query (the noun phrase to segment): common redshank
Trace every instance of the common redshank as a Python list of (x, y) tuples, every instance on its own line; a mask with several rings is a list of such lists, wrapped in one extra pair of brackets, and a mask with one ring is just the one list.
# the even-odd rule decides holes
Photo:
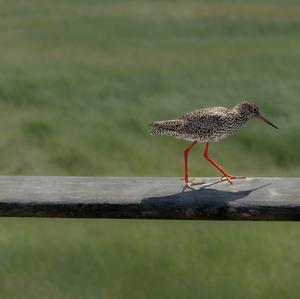
[(185, 114), (176, 119), (150, 122), (149, 126), (155, 127), (150, 132), (151, 135), (165, 135), (187, 140), (192, 142), (184, 151), (184, 176), (183, 178), (187, 186), (191, 187), (193, 183), (189, 180), (188, 171), (188, 156), (191, 149), (195, 146), (197, 142), (205, 143), (205, 146), (203, 154), (204, 158), (207, 160), (223, 174), (222, 179), (225, 178), (231, 183), (231, 179), (241, 179), (246, 177), (240, 176), (235, 176), (231, 175), (223, 169), (210, 157), (208, 152), (209, 144), (220, 140), (235, 133), (250, 119), (256, 118), (268, 124), (277, 129), (277, 127), (260, 114), (259, 109), (256, 104), (245, 101), (236, 105), (231, 110), (224, 107), (215, 107), (199, 109)]

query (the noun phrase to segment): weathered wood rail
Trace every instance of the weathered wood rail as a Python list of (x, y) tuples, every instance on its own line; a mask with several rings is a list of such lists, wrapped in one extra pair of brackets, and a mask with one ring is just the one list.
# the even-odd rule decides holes
[(182, 181), (177, 178), (123, 177), (39, 177), (6, 176), (8, 177), (0, 177), (0, 216), (66, 217), (103, 218), (173, 219), (255, 220), (300, 220), (300, 178), (250, 178), (242, 180), (235, 180), (232, 186), (226, 181), (221, 181), (217, 178), (196, 178), (195, 190), (185, 189)]

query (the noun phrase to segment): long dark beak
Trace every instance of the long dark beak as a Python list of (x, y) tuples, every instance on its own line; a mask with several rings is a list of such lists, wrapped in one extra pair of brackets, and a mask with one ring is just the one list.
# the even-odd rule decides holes
[(265, 118), (263, 116), (259, 115), (255, 118), (257, 118), (262, 121), (277, 129), (279, 128), (273, 124)]

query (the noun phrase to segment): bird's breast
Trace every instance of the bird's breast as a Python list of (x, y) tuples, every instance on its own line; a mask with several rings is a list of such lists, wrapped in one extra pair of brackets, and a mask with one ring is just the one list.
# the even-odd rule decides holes
[(246, 121), (231, 117), (233, 118), (227, 118), (221, 122), (216, 125), (209, 127), (205, 129), (199, 130), (198, 135), (198, 141), (201, 142), (208, 142), (206, 143), (219, 141), (219, 140), (231, 135), (238, 131), (245, 123)]

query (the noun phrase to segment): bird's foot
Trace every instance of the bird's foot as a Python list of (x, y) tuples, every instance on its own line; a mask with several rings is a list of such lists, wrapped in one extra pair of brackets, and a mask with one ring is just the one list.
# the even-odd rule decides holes
[(182, 177), (181, 180), (185, 181), (187, 187), (192, 188), (192, 186), (196, 183), (192, 182), (196, 179), (194, 178), (189, 179), (185, 177)]
[(230, 184), (234, 184), (232, 182), (233, 179), (244, 179), (247, 177), (243, 176), (233, 176), (229, 174), (224, 174), (221, 178), (222, 181), (225, 177), (225, 181), (226, 179)]
[(186, 181), (186, 186), (191, 189), (195, 189), (192, 187), (194, 184), (194, 183), (190, 181), (188, 181), (187, 183)]

